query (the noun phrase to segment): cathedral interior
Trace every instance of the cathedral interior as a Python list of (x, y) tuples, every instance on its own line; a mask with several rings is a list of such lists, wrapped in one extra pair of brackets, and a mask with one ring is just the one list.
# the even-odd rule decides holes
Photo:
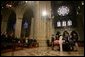
[[(84, 1), (1, 1), (1, 39), (0, 37), (1, 43), (0, 47), (1, 51), (1, 56), (84, 56)], [(76, 31), (76, 36), (74, 37), (73, 38), (72, 31)], [(64, 36), (64, 32), (68, 33), (66, 34), (65, 35), (67, 36)], [(58, 34), (58, 39), (56, 38)], [(75, 39), (73, 40), (71, 42), (71, 39)], [(65, 40), (66, 39), (68, 40)], [(69, 50), (66, 50), (67, 49)]]

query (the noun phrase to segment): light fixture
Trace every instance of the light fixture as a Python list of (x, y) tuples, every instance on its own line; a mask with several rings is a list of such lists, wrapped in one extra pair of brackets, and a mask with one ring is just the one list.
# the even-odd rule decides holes
[(59, 15), (64, 16), (68, 14), (69, 12), (69, 8), (65, 6), (60, 6), (62, 7), (59, 7), (57, 11)]
[(27, 3), (29, 1), (24, 1)]
[(83, 0), (82, 2), (81, 2), (83, 6), (84, 4)]
[(80, 6), (77, 7), (80, 9)]
[(47, 13), (45, 9), (43, 12), (42, 10), (42, 16), (47, 16)]
[(12, 5), (8, 4), (6, 4), (6, 7), (12, 7)]

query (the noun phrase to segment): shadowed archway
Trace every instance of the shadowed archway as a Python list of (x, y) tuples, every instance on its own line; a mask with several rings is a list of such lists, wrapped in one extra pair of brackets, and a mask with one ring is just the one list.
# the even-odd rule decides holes
[(7, 27), (7, 31), (6, 29), (7, 33), (9, 33), (13, 32), (14, 34), (15, 30), (16, 18), (16, 13), (13, 11), (11, 11), (11, 13), (8, 19)]
[(21, 37), (29, 37), (31, 30), (31, 23), (33, 15), (33, 13), (32, 9), (28, 8), (24, 13), (22, 22), (21, 33)]

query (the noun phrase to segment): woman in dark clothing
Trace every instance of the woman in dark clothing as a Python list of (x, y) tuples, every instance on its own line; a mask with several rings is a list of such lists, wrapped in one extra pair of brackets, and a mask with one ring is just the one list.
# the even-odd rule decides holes
[(65, 40), (65, 42), (63, 42), (63, 50), (69, 51), (70, 49), (70, 45), (69, 41), (70, 37), (68, 32), (66, 31), (64, 31), (63, 34), (63, 40)]
[(70, 39), (69, 33), (66, 31), (64, 31), (63, 34), (63, 40), (64, 38), (65, 42), (69, 42), (69, 37)]
[(73, 46), (77, 46), (73, 48), (77, 48), (75, 49), (78, 50), (78, 43), (77, 45), (78, 39), (78, 35), (76, 31), (72, 31), (71, 34), (71, 39), (73, 42)]

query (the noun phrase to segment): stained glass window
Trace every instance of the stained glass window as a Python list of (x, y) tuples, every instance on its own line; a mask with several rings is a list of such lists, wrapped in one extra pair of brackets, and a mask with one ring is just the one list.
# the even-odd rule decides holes
[(68, 20), (67, 25), (70, 26), (72, 25), (72, 21), (70, 20)]
[(28, 23), (26, 22), (25, 21), (24, 26), (25, 29), (28, 28)]
[(64, 16), (68, 14), (69, 12), (69, 8), (65, 6), (61, 6), (60, 9), (59, 7), (57, 11), (59, 15)]
[(61, 26), (61, 22), (59, 20), (57, 23), (57, 27), (60, 27)]
[(66, 26), (66, 21), (62, 21), (62, 26)]

